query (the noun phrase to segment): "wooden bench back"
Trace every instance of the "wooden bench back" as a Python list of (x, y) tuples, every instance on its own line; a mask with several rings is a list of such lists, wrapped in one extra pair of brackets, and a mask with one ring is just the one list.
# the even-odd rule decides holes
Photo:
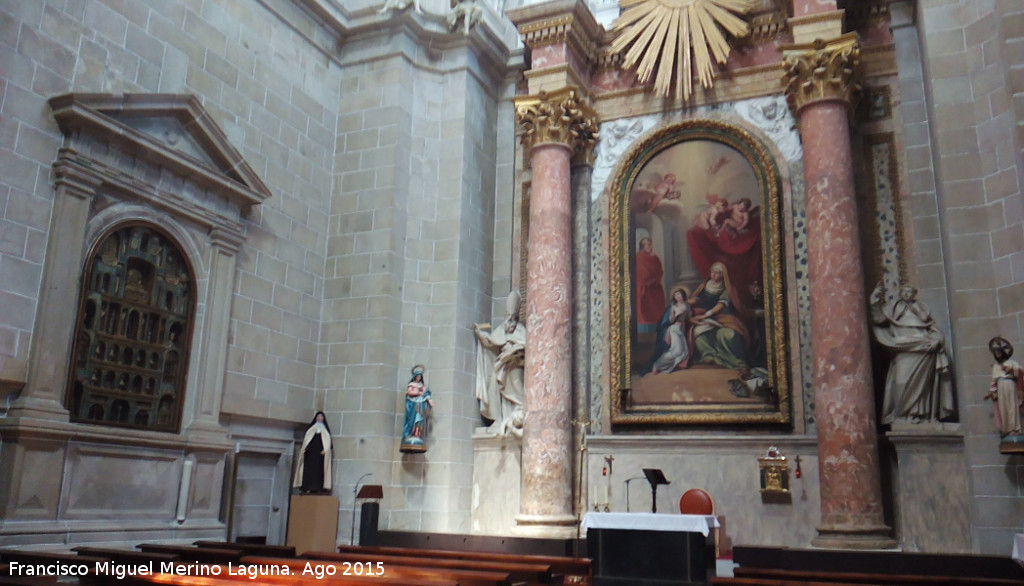
[(143, 543), (136, 546), (139, 551), (147, 553), (157, 553), (177, 555), (182, 562), (192, 562), (217, 564), (238, 563), (244, 555), (241, 551), (226, 549), (202, 548), (185, 546)]
[(219, 549), (230, 549), (243, 552), (246, 555), (261, 556), (281, 558), (293, 558), (297, 556), (295, 546), (288, 546), (257, 544), (253, 544), (219, 541), (203, 540), (199, 540), (192, 543), (198, 547), (207, 547)]
[(417, 566), (435, 568), (457, 568), (490, 571), (508, 572), (512, 581), (522, 581), (534, 583), (551, 583), (552, 573), (550, 564), (490, 561), (426, 558), (393, 555), (358, 553), (307, 552), (301, 557), (336, 561), (361, 562), (372, 561), (382, 561), (385, 565), (390, 564), (402, 566)]
[(552, 573), (557, 576), (564, 576), (567, 583), (582, 584), (593, 584), (593, 572), (592, 561), (588, 558), (580, 558), (527, 554), (518, 554), (499, 552), (465, 551), (377, 546), (356, 546), (342, 545), (337, 548), (339, 553), (396, 555), (422, 558), (527, 563), (537, 563), (550, 565)]
[[(437, 568), (389, 563), (382, 562), (381, 566), (365, 567), (363, 571), (371, 570), (375, 572), (378, 568), (383, 571), (382, 578), (407, 579), (416, 580), (425, 585), (435, 582), (444, 582), (457, 581), (460, 586), (502, 586), (511, 582), (508, 572), (485, 571), (456, 568)], [(304, 559), (269, 558), (254, 556), (248, 556), (242, 559), (242, 564), (275, 564), (288, 565), (297, 575), (301, 575), (307, 563), (317, 566), (333, 566), (335, 570), (334, 577), (344, 577), (346, 572), (351, 573), (358, 571), (352, 562), (323, 560), (314, 558)], [(326, 576), (325, 579), (336, 579), (331, 576)]]

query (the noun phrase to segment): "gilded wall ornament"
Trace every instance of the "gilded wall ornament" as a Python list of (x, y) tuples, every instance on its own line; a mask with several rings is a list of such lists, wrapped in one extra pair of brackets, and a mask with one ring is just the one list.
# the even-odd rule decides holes
[(627, 68), (636, 68), (640, 82), (645, 84), (654, 76), (654, 93), (668, 98), (675, 78), (675, 98), (688, 100), (692, 90), (692, 72), (695, 67), (703, 88), (712, 88), (714, 73), (712, 58), (719, 64), (725, 64), (731, 48), (725, 34), (738, 38), (748, 35), (751, 27), (737, 14), (746, 14), (758, 5), (757, 0), (619, 0), (622, 13), (613, 26), (616, 38), (612, 45), (613, 53), (625, 52), (622, 65)]
[(801, 108), (810, 103), (827, 100), (836, 100), (849, 103), (852, 97), (861, 90), (857, 79), (860, 60), (860, 51), (856, 33), (848, 33), (830, 41), (817, 40), (812, 43), (793, 44), (782, 47), (785, 59), (785, 73), (787, 102), (794, 113), (798, 113)]

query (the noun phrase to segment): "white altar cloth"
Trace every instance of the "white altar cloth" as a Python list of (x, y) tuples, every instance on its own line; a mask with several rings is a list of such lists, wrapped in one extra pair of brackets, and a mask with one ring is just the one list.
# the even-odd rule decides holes
[(698, 532), (706, 536), (710, 534), (710, 529), (719, 527), (718, 519), (714, 516), (671, 514), (637, 513), (610, 513), (590, 512), (583, 517), (582, 530), (599, 529), (645, 530), (683, 532)]
[(1013, 546), (1011, 555), (1012, 559), (1016, 560), (1018, 564), (1024, 566), (1024, 534), (1015, 534), (1014, 539)]

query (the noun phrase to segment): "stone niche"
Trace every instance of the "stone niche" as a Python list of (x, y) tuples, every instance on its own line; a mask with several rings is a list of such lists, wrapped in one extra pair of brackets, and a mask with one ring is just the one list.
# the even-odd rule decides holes
[[(225, 538), (223, 487), (230, 453), (235, 449), (220, 418), (236, 253), (244, 241), (243, 209), (261, 203), (271, 194), (193, 96), (158, 94), (132, 95), (68, 94), (52, 98), (49, 103), (65, 139), (53, 166), (55, 190), (38, 312), (25, 384), (0, 422), (0, 545), (36, 545), (104, 542), (132, 544), (147, 540)], [(81, 280), (90, 250), (108, 230), (129, 221), (154, 224), (174, 238), (194, 273), (196, 303), (180, 427), (172, 432), (71, 422), (64, 404)]]

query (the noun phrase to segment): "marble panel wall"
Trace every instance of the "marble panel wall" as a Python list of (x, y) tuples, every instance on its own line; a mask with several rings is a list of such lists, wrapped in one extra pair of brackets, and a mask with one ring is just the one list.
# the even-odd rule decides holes
[[(588, 440), (587, 467), (589, 486), (586, 495), (587, 511), (593, 510), (595, 503), (604, 504), (604, 494), (608, 494), (609, 509), (613, 512), (627, 511), (626, 480), (630, 479), (628, 504), (630, 512), (651, 512), (652, 490), (642, 471), (645, 467), (661, 469), (671, 484), (657, 487), (657, 513), (678, 513), (680, 496), (689, 488), (701, 488), (710, 493), (715, 502), (715, 514), (726, 518), (726, 540), (735, 544), (805, 547), (815, 535), (820, 516), (817, 449), (813, 438), (770, 436), (756, 439), (718, 434), (700, 437), (593, 436)], [(782, 497), (773, 496), (761, 497), (758, 460), (774, 444), (790, 461), (790, 493)], [(610, 476), (602, 476), (602, 470), (608, 466), (605, 456), (612, 456)], [(795, 478), (796, 456), (800, 457), (801, 478)]]
[(139, 519), (144, 518), (167, 519), (175, 515), (182, 474), (183, 454), (179, 451), (168, 451), (93, 444), (72, 444), (68, 450), (64, 473), (64, 487), (61, 506), (62, 517), (69, 519)]
[[(54, 471), (62, 471), (65, 454), (67, 447), (64, 441), (42, 438), (25, 438), (20, 442), (5, 441), (0, 447), (0, 473), (14, 481), (9, 483), (0, 483), (0, 518), (12, 520), (53, 520), (57, 518), (61, 492), (60, 478), (54, 478)], [(27, 461), (37, 465), (24, 466)], [(16, 476), (15, 471), (25, 470)]]

